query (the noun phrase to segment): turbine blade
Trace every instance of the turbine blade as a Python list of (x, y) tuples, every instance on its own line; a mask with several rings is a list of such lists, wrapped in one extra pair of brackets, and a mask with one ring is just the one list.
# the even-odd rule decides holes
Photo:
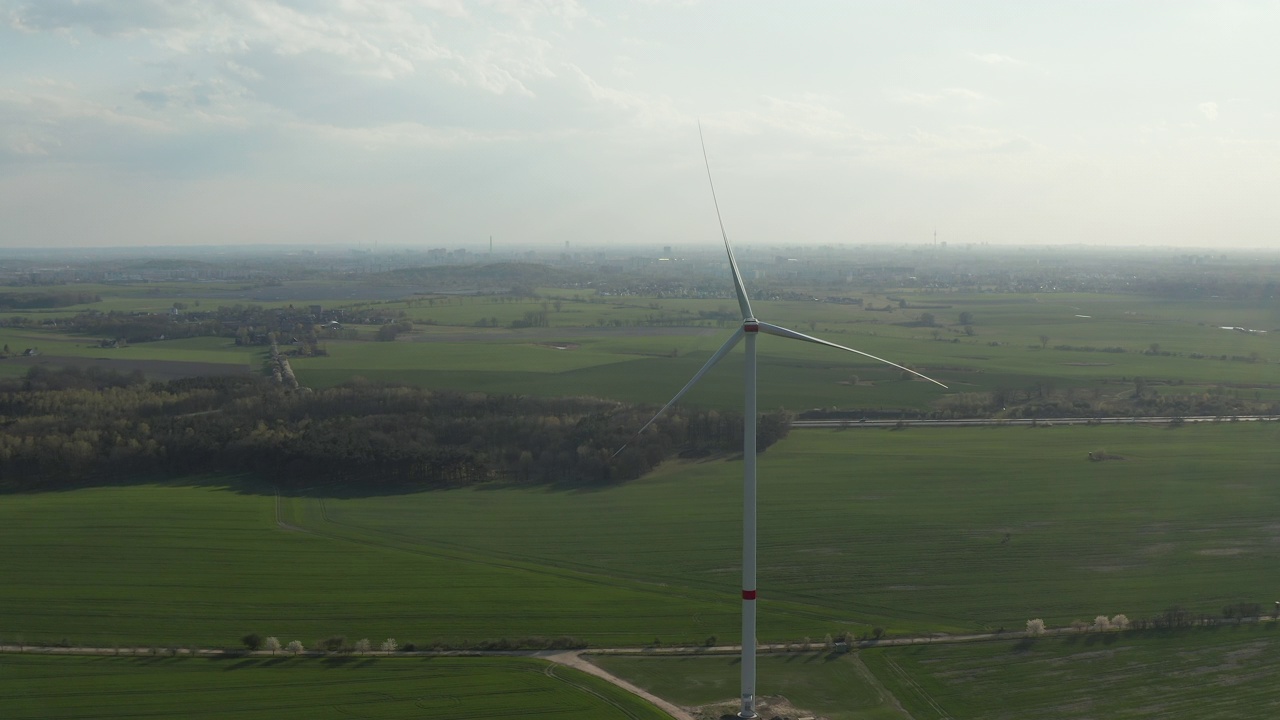
[(912, 369), (862, 351), (847, 347), (764, 322), (759, 322), (760, 331), (771, 335), (814, 343), (854, 353), (891, 366), (903, 370), (942, 387), (947, 388), (944, 384)]
[(744, 335), (744, 330), (740, 327), (733, 334), (680, 391), (647, 422), (640, 428), (628, 443), (619, 448), (611, 457), (615, 457), (623, 451), (635, 438), (639, 436), (671, 407), (677, 402), (715, 365), (739, 343)]
[(715, 191), (701, 127), (699, 119), (698, 125), (700, 140), (709, 183), (713, 197), (713, 202), (727, 253), (735, 286), (735, 290), (743, 320), (754, 318), (742, 278), (723, 223)]

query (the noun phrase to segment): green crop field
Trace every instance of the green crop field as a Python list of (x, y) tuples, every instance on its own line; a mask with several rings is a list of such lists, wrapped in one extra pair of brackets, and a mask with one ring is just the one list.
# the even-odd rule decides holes
[(0, 716), (10, 720), (164, 717), (273, 719), (282, 717), (329, 718), (385, 718), (428, 717), (441, 720), (515, 716), (546, 720), (658, 720), (669, 717), (651, 705), (599, 679), (573, 669), (526, 658), (372, 658), (353, 656), (306, 658), (63, 657), (0, 655)]
[[(483, 488), (371, 497), (271, 496), (269, 486), (237, 485), (229, 478), (195, 478), (187, 485), (109, 487), (7, 497), (0, 509), (0, 535), (8, 551), (0, 564), (0, 638), (36, 642), (197, 644), (224, 647), (248, 631), (312, 641), (329, 635), (402, 637), (420, 642), (573, 635), (599, 646), (737, 638), (741, 463), (715, 459), (673, 464), (641, 481), (594, 491)], [(1266, 581), (1280, 554), (1274, 517), (1280, 515), (1275, 423), (1223, 423), (1178, 428), (1098, 427), (797, 431), (761, 458), (760, 531), (761, 638), (770, 642), (882, 626), (891, 633), (1018, 628), (1031, 616), (1059, 625), (1100, 614), (1154, 615), (1173, 605), (1214, 614), (1226, 603), (1267, 600), (1276, 590)], [(1121, 458), (1089, 463), (1090, 450)]]
[[(731, 595), (581, 571), (553, 564), (519, 562), (493, 554), (404, 541), (393, 530), (353, 537), (295, 529), (277, 523), (276, 499), (269, 495), (241, 494), (213, 486), (141, 486), (8, 496), (0, 511), (0, 534), (7, 549), (0, 570), (7, 579), (0, 588), (0, 640), (38, 644), (61, 642), (99, 646), (138, 644), (229, 647), (248, 631), (300, 640), (307, 646), (326, 636), (397, 637), (403, 641), (457, 643), (542, 636), (577, 636), (597, 645), (642, 644), (656, 637), (692, 643), (736, 626), (737, 604)], [(776, 612), (769, 625), (776, 634), (799, 634), (816, 624), (811, 615), (801, 610)], [(291, 523), (304, 523), (288, 511), (302, 499), (284, 499), (284, 517)]]
[[(1280, 310), (1273, 302), (1247, 303), (1214, 299), (1191, 302), (1134, 295), (1071, 294), (930, 295), (903, 293), (908, 307), (873, 313), (858, 306), (798, 301), (759, 301), (753, 304), (760, 317), (906, 364), (938, 377), (956, 393), (1047, 385), (1117, 395), (1132, 390), (1132, 378), (1143, 376), (1171, 394), (1224, 386), (1262, 401), (1280, 399), (1280, 333), (1250, 334), (1221, 328), (1278, 329)], [(321, 338), (328, 355), (293, 360), (302, 384), (325, 387), (356, 377), (496, 393), (599, 396), (631, 402), (660, 402), (679, 387), (732, 332), (733, 303), (724, 299), (610, 298), (579, 290), (539, 289), (541, 297), (412, 295), (413, 287), (400, 288), (401, 300), (362, 300), (371, 287), (358, 283), (289, 282), (278, 290), (289, 295), (340, 298), (314, 301), (330, 310), (400, 312), (418, 324), (397, 342), (370, 342), (377, 328), (351, 325), (361, 340)], [(147, 342), (111, 351), (95, 347), (100, 338), (71, 335), (41, 324), (82, 310), (163, 312), (179, 301), (194, 311), (246, 303), (244, 287), (201, 283), (84, 286), (103, 301), (69, 308), (12, 312), (32, 325), (0, 328), (0, 338), (15, 352), (38, 346), (45, 356), (110, 358), (125, 369), (132, 363), (160, 360), (256, 365), (256, 349), (180, 340)], [(761, 407), (927, 410), (948, 391), (899, 380), (897, 371), (837, 351), (767, 338), (761, 345)], [(710, 376), (687, 402), (729, 408), (739, 400), (738, 382), (731, 362)], [(545, 308), (549, 327), (512, 330), (507, 326)], [(251, 303), (266, 306), (305, 306), (310, 300)], [(960, 313), (970, 313), (972, 336), (959, 324)], [(925, 311), (935, 317), (935, 327), (915, 321)], [(867, 305), (897, 305), (871, 294)], [(0, 375), (20, 374), (5, 366)]]
[[(854, 652), (797, 652), (759, 656), (759, 696), (783, 696), (799, 709), (835, 720), (964, 718), (968, 720), (1013, 720), (1023, 718), (1207, 718), (1259, 720), (1275, 717), (1280, 708), (1280, 688), (1274, 681), (1280, 666), (1280, 647), (1274, 622), (1177, 631), (1091, 633), (1038, 639), (876, 648)], [(732, 700), (738, 692), (738, 660), (730, 656), (596, 656), (591, 661), (659, 696), (690, 707)]]
[(939, 720), (944, 717), (989, 720), (1036, 717), (1048, 720), (1089, 717), (1128, 718), (1211, 718), (1224, 720), (1267, 719), (1280, 714), (1280, 687), (1274, 682), (1280, 669), (1280, 648), (1275, 623), (1168, 632), (1126, 632), (973, 644), (920, 646), (861, 652), (864, 662), (917, 720)]
[[(1280, 557), (1274, 518), (1280, 513), (1280, 462), (1270, 449), (1280, 438), (1280, 424), (1227, 423), (1180, 428), (1098, 427), (797, 431), (762, 457), (760, 473), (760, 586), (763, 599), (806, 604), (851, 622), (884, 623), (892, 630), (965, 630), (1020, 626), (1031, 616), (1059, 624), (1101, 613), (1147, 616), (1177, 604), (1214, 613), (1226, 602), (1266, 599), (1275, 590), (1264, 581)], [(323, 505), (324, 518), (307, 526), (360, 536), (387, 532), (407, 541), (440, 544), (579, 569), (731, 593), (736, 586), (740, 523), (740, 463), (718, 460), (673, 466), (640, 481), (598, 492), (559, 493), (542, 490), (460, 490), (392, 498), (297, 500)], [(1120, 459), (1089, 463), (1088, 452), (1105, 452)]]
[[(449, 643), (571, 635), (598, 646), (737, 640), (741, 463), (734, 457), (672, 462), (635, 483), (588, 491), (493, 487), (386, 496), (338, 497), (324, 488), (276, 499), (269, 478), (212, 477), (5, 497), (1, 504), (0, 641), (229, 646), (248, 631), (312, 643), (332, 635)], [(1227, 603), (1274, 601), (1273, 569), (1280, 559), (1279, 423), (1226, 423), (1175, 428), (1093, 427), (798, 431), (761, 457), (760, 638), (773, 643), (883, 626), (890, 634), (1018, 629), (1032, 616), (1059, 625), (1105, 613), (1147, 618), (1175, 605), (1214, 616)], [(946, 391), (853, 355), (769, 337), (760, 342), (761, 408), (929, 411), (950, 394), (1048, 387), (1106, 398), (1131, 396), (1140, 377), (1153, 394), (1219, 394), (1274, 403), (1280, 395), (1280, 309), (1275, 303), (1059, 293), (944, 295), (906, 292), (865, 297), (890, 312), (799, 300), (753, 302), (759, 317), (918, 368), (952, 386)], [(14, 355), (34, 346), (42, 357), (0, 359), (0, 376), (19, 376), (34, 362), (101, 363), (163, 375), (152, 363), (184, 363), (237, 372), (260, 372), (266, 347), (237, 347), (230, 337), (164, 340), (108, 349), (58, 323), (82, 310), (166, 312), (176, 301), (207, 310), (223, 305), (306, 306), (403, 313), (417, 324), (394, 342), (371, 342), (379, 326), (346, 324), (359, 339), (320, 336), (324, 356), (291, 358), (301, 384), (321, 388), (359, 377), (461, 390), (552, 396), (593, 396), (660, 405), (688, 380), (734, 329), (732, 300), (603, 297), (584, 290), (540, 289), (538, 298), (362, 294), (360, 283), (287, 283), (278, 289), (295, 300), (249, 301), (249, 286), (175, 282), (91, 287), (103, 300), (81, 306), (7, 313), (0, 339)], [(1028, 649), (991, 644), (878, 651), (837, 658), (795, 655), (762, 660), (762, 693), (781, 686), (834, 718), (899, 717), (882, 683), (917, 717), (1161, 717), (1161, 692), (1172, 715), (1269, 717), (1276, 701), (1253, 676), (1275, 670), (1266, 628), (1161, 637), (1133, 635), (1038, 641)], [(140, 669), (177, 668), (197, 698), (203, 678), (263, 674), (256, 687), (309, 688), (323, 672), (348, 672), (362, 688), (395, 662), (265, 662), (231, 674), (212, 661), (111, 659), (81, 663), (110, 687), (130, 688)], [(732, 659), (638, 660), (635, 677), (650, 675), (675, 698), (734, 696)], [(685, 402), (706, 407), (741, 407), (741, 352), (706, 377)], [(1195, 694), (1169, 678), (1210, 676), (1223, 690)], [(1124, 694), (1129, 682), (1144, 689), (1117, 713), (1097, 699)], [(546, 310), (548, 328), (511, 329), (528, 314)], [(1009, 681), (1009, 714), (996, 702)], [(420, 697), (388, 685), (387, 698)]]
[[(759, 655), (757, 661), (758, 672), (757, 697), (782, 697), (803, 711), (820, 713), (830, 720), (910, 720), (893, 703), (893, 699), (861, 661), (865, 654), (836, 652), (796, 652), (783, 654)], [(592, 662), (646, 690), (681, 706), (703, 706), (728, 701), (738, 696), (740, 665), (738, 657), (721, 655), (693, 656), (630, 656), (597, 655), (589, 657)]]

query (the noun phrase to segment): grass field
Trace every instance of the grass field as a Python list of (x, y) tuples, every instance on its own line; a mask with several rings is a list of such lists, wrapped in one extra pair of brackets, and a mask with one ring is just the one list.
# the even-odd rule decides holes
[[(0, 539), (8, 550), (0, 564), (0, 639), (104, 645), (138, 643), (227, 646), (248, 631), (312, 641), (329, 635), (398, 637), (420, 643), (572, 635), (599, 646), (699, 642), (711, 635), (730, 643), (738, 636), (741, 464), (724, 459), (671, 465), (640, 481), (601, 490), (473, 489), (356, 498), (309, 495), (275, 499), (264, 486), (228, 486), (229, 478), (193, 478), (190, 485), (113, 487), (7, 497), (0, 507)], [(1280, 557), (1277, 423), (1222, 423), (1176, 429), (1101, 427), (797, 431), (761, 458), (760, 531), (761, 639), (775, 642), (881, 626), (891, 633), (1016, 628), (1033, 616), (1058, 626), (1100, 614), (1148, 617), (1174, 605), (1213, 614), (1229, 602), (1270, 602), (1275, 589), (1267, 581)], [(1102, 450), (1125, 459), (1090, 463), (1085, 453)]]
[[(837, 652), (797, 652), (779, 655), (762, 655), (758, 657), (757, 695), (763, 697), (783, 697), (796, 707), (809, 712), (818, 712), (830, 720), (910, 720), (893, 703), (890, 695), (862, 663), (860, 655)], [(703, 706), (738, 698), (740, 665), (738, 657), (725, 656), (651, 657), (599, 655), (590, 657), (591, 661), (634, 684), (681, 706)]]
[[(1280, 307), (1273, 302), (1177, 301), (1140, 296), (1051, 293), (1032, 295), (907, 295), (908, 302), (933, 307), (936, 328), (914, 322), (923, 310), (909, 307), (886, 313), (830, 303), (759, 301), (753, 306), (763, 318), (906, 364), (936, 376), (957, 392), (1050, 385), (1057, 388), (1084, 388), (1104, 395), (1130, 393), (1134, 376), (1179, 386), (1154, 385), (1158, 392), (1181, 393), (1227, 386), (1227, 391), (1267, 400), (1280, 400), (1280, 333), (1250, 334), (1220, 329), (1224, 326), (1275, 330), (1280, 326)], [(422, 324), (395, 343), (325, 339), (328, 357), (296, 358), (294, 369), (304, 384), (323, 388), (356, 377), (487, 392), (547, 395), (590, 395), (632, 402), (660, 402), (680, 387), (731, 332), (733, 324), (707, 318), (733, 307), (728, 300), (604, 298), (580, 291), (541, 289), (545, 297), (515, 300), (498, 296), (442, 296), (370, 301), (349, 294), (370, 289), (360, 284), (286, 283), (278, 292), (301, 298), (311, 292), (344, 299), (315, 301), (329, 308), (368, 306), (405, 313)], [(946, 392), (900, 379), (896, 371), (832, 350), (769, 338), (761, 344), (761, 407), (926, 410)], [(64, 335), (55, 329), (0, 327), (0, 339), (15, 352), (38, 346), (46, 356), (107, 357), (125, 364), (156, 359), (255, 365), (260, 349), (234, 347), (226, 338), (151, 342), (115, 350), (97, 349), (97, 338)], [(234, 288), (192, 282), (88, 288), (104, 295), (96, 310), (162, 311), (178, 300), (193, 305), (195, 297), (229, 293), (224, 299), (205, 298), (205, 308), (246, 302)], [(740, 393), (732, 358), (687, 398), (691, 404), (736, 407)], [(549, 328), (512, 332), (506, 325), (548, 307)], [(82, 308), (12, 313), (39, 323)], [(958, 323), (961, 312), (972, 313), (974, 336), (967, 335)], [(1123, 347), (1123, 354), (1054, 349)], [(376, 328), (355, 328), (368, 339)], [(872, 304), (889, 304), (885, 298), (867, 297)], [(10, 367), (0, 367), (0, 375), (19, 374)], [(501, 327), (479, 328), (481, 320)]]
[[(693, 643), (737, 625), (737, 605), (732, 595), (630, 579), (612, 574), (584, 573), (553, 563), (520, 562), (494, 554), (405, 541), (391, 531), (342, 538), (277, 527), (275, 501), (271, 495), (240, 494), (215, 487), (141, 486), (8, 496), (0, 507), (0, 535), (7, 550), (0, 564), (0, 639), (35, 644), (70, 643), (97, 646), (140, 644), (233, 647), (249, 632), (301, 640), (306, 646), (331, 635), (452, 643), (573, 635), (598, 645), (644, 644), (656, 637)], [(809, 613), (778, 611), (769, 621), (775, 633), (798, 634), (817, 624)]]
[[(1200, 718), (1266, 720), (1280, 712), (1280, 688), (1274, 681), (1280, 666), (1280, 630), (1270, 623), (1188, 630), (1072, 635), (1052, 638), (877, 648), (852, 653), (804, 652), (759, 656), (758, 695), (786, 697), (795, 707), (836, 720), (873, 720), (893, 718), (991, 720), (1107, 718)], [(657, 695), (684, 705), (704, 705), (737, 697), (739, 666), (735, 657), (594, 656), (591, 661)]]
[(862, 652), (863, 659), (916, 720), (934, 720), (946, 717), (979, 720), (1009, 720), (1032, 717), (1050, 720), (1096, 717), (1121, 719), (1156, 718), (1268, 719), (1280, 714), (1280, 687), (1274, 682), (1280, 669), (1280, 640), (1274, 623), (1172, 632), (1094, 634), (1047, 639), (941, 646), (918, 646)]
[(522, 717), (538, 720), (660, 720), (668, 715), (614, 686), (579, 671), (525, 658), (451, 658), (377, 659), (348, 656), (324, 658), (229, 658), (225, 659), (93, 657), (43, 657), (27, 655), (0, 655), (0, 715), (8, 720), (133, 718), (152, 717), (273, 719), (287, 717), (320, 719), (429, 717), (433, 720)]
[[(1280, 464), (1271, 449), (1280, 437), (1280, 424), (1226, 424), (1179, 428), (1099, 427), (797, 431), (762, 457), (760, 473), (760, 587), (763, 600), (802, 603), (855, 623), (883, 624), (891, 631), (1017, 628), (1033, 616), (1057, 625), (1107, 612), (1144, 618), (1175, 604), (1214, 614), (1226, 602), (1267, 600), (1274, 590), (1265, 580), (1280, 558), (1276, 518), (1280, 513)], [(453, 491), (392, 498), (325, 499), (322, 526), (358, 536), (384, 532), (409, 541), (451, 546), (597, 572), (730, 593), (737, 587), (741, 467), (738, 462), (715, 461), (671, 466), (645, 479), (605, 491), (568, 493), (541, 490)], [(1098, 463), (1085, 459), (1091, 450), (1125, 458)]]

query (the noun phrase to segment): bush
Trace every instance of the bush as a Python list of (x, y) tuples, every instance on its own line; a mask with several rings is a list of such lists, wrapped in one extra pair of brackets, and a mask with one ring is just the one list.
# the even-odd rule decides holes
[(262, 647), (263, 639), (261, 636), (256, 633), (250, 633), (242, 637), (241, 641), (246, 648), (251, 651), (257, 651)]

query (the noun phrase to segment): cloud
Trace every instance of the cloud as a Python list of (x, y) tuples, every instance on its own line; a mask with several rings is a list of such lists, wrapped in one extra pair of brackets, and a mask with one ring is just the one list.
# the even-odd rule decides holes
[(1216, 120), (1219, 113), (1219, 108), (1216, 102), (1209, 101), (1198, 104), (1199, 111), (1209, 120)]
[(931, 108), (936, 108), (959, 104), (963, 104), (970, 108), (988, 99), (983, 94), (964, 88), (956, 87), (947, 89), (934, 93), (910, 92), (900, 92), (891, 97), (892, 101), (902, 104)]
[(982, 63), (990, 65), (1023, 65), (1022, 61), (1007, 55), (995, 53), (968, 53), (969, 57)]

